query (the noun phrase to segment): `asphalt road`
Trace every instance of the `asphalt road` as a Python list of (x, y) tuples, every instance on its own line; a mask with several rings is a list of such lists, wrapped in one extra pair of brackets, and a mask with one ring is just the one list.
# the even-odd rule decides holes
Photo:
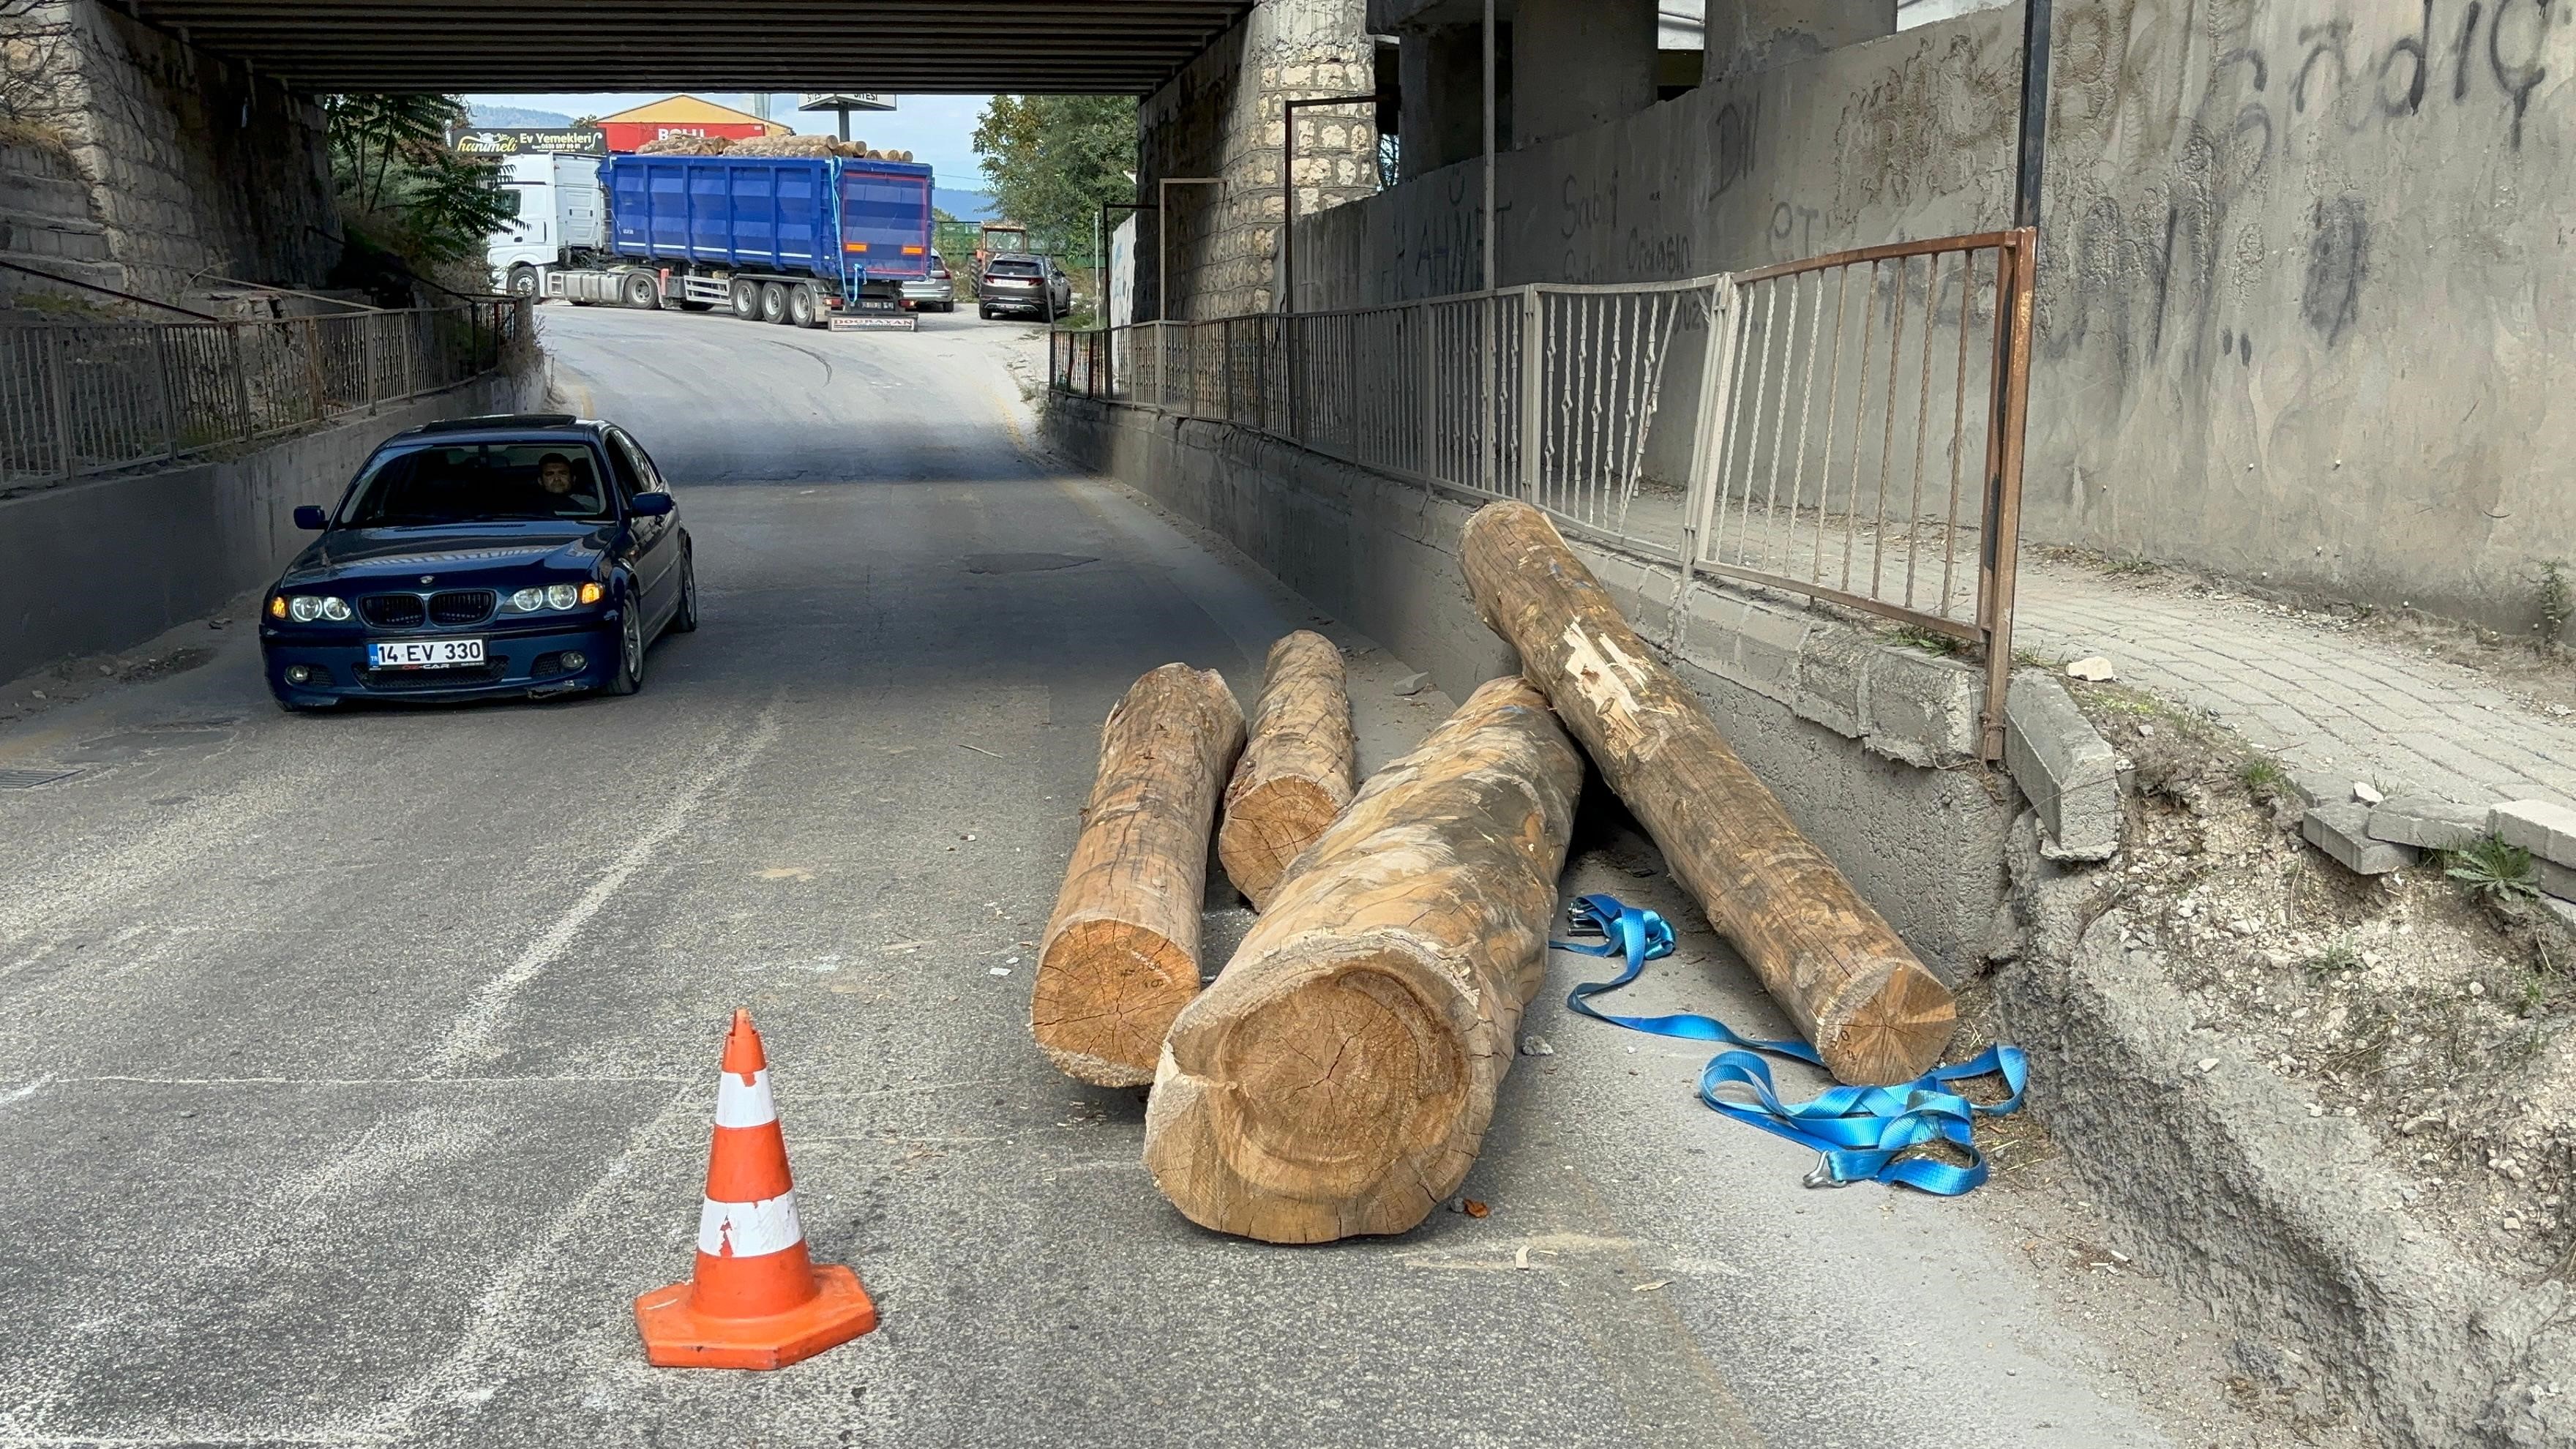
[[(1407, 1237), (1290, 1251), (1204, 1234), (1167, 1207), (1140, 1166), (1140, 1097), (1074, 1085), (1049, 1069), (1025, 1030), (1030, 963), (1089, 782), (1098, 721), (1136, 673), (1173, 658), (1220, 668), (1246, 693), (1275, 634), (1317, 621), (1351, 647), (1371, 760), (1402, 750), (1446, 705), (1387, 688), (1406, 668), (1110, 485), (1068, 476), (1028, 451), (1029, 414), (1003, 364), (1024, 329), (937, 317), (917, 336), (801, 333), (718, 318), (546, 307), (543, 330), (576, 402), (630, 425), (676, 483), (704, 582), (704, 630), (660, 644), (636, 698), (286, 718), (260, 690), (246, 625), (217, 633), (209, 663), (43, 713), (0, 730), (0, 765), (79, 766), (73, 778), (0, 798), (0, 1444), (419, 1445), (1243, 1444), (2140, 1445), (2168, 1442), (2104, 1340), (1987, 1209), (1871, 1189), (1801, 1192), (1806, 1154), (1710, 1116), (1689, 1099), (1699, 1054), (1567, 1017), (1554, 1002), (1596, 963), (1560, 958), (1529, 1024), (1557, 1049), (1516, 1066), (1468, 1194), (1493, 1206), (1483, 1219), (1443, 1212)], [(629, 1303), (688, 1268), (724, 1019), (744, 1004), (763, 1026), (814, 1253), (858, 1268), (884, 1314), (879, 1333), (775, 1375), (647, 1369)], [(1715, 1008), (1768, 1035), (1779, 1023), (1702, 930), (1636, 1002)], [(1568, 888), (1611, 887), (1689, 920), (1642, 843), (1596, 812)]]

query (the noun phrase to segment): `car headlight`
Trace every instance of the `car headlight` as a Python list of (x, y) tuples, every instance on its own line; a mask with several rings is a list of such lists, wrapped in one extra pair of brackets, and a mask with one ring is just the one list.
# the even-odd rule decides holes
[(604, 595), (604, 588), (594, 581), (577, 584), (566, 582), (518, 589), (508, 596), (505, 607), (513, 612), (532, 613), (550, 609), (560, 611), (598, 602)]
[(286, 599), (286, 613), (294, 622), (305, 623), (326, 620), (335, 622), (346, 621), (352, 617), (352, 610), (345, 600), (335, 596), (296, 595)]

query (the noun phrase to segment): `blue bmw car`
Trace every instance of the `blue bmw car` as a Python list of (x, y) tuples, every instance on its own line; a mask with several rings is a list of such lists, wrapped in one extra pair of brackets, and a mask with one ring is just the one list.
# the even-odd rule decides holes
[(648, 647), (663, 630), (695, 630), (699, 606), (691, 540), (649, 455), (614, 424), (540, 413), (433, 423), (392, 436), (371, 455), (334, 511), (308, 504), (295, 510), (296, 524), (320, 535), (291, 562), (264, 602), (260, 633), (267, 682), (283, 707), (309, 711), (367, 699), (451, 700), (596, 691), (629, 695), (642, 686)]

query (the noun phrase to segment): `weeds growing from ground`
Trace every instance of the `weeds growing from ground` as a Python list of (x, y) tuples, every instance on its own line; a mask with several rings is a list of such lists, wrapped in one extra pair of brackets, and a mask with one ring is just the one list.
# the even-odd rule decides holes
[(2470, 894), (2490, 901), (2509, 899), (2526, 900), (2538, 897), (2538, 872), (2529, 851), (2490, 835), (2460, 850), (2443, 853), (2444, 874), (2449, 878), (2460, 882)]
[(2321, 982), (2345, 971), (2358, 969), (2362, 963), (2356, 951), (2348, 941), (2337, 940), (2301, 963), (2311, 982)]
[(2540, 618), (2540, 640), (2544, 647), (2560, 642), (2571, 617), (2576, 617), (2576, 581), (2570, 581), (2564, 561), (2553, 560), (2542, 564), (2536, 590), (2538, 611)]
[(1899, 625), (1890, 631), (1890, 637), (1893, 642), (1938, 656), (1946, 657), (1957, 654), (1962, 648), (1961, 642), (1951, 636), (1912, 625)]
[(2160, 572), (2160, 565), (2140, 555), (2133, 555), (2128, 557), (2109, 561), (2104, 566), (2104, 573), (2112, 575), (2146, 576)]
[(2273, 803), (2287, 783), (2287, 774), (2278, 763), (2269, 757), (2257, 754), (2249, 756), (2238, 765), (2237, 779), (2255, 803), (2265, 805)]

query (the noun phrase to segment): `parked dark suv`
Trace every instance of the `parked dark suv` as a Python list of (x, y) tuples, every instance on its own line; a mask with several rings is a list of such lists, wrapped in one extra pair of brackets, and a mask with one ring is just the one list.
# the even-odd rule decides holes
[(1024, 254), (999, 254), (989, 259), (979, 285), (979, 315), (987, 320), (1005, 312), (1015, 312), (1052, 322), (1072, 310), (1072, 286), (1070, 277), (1052, 259)]

